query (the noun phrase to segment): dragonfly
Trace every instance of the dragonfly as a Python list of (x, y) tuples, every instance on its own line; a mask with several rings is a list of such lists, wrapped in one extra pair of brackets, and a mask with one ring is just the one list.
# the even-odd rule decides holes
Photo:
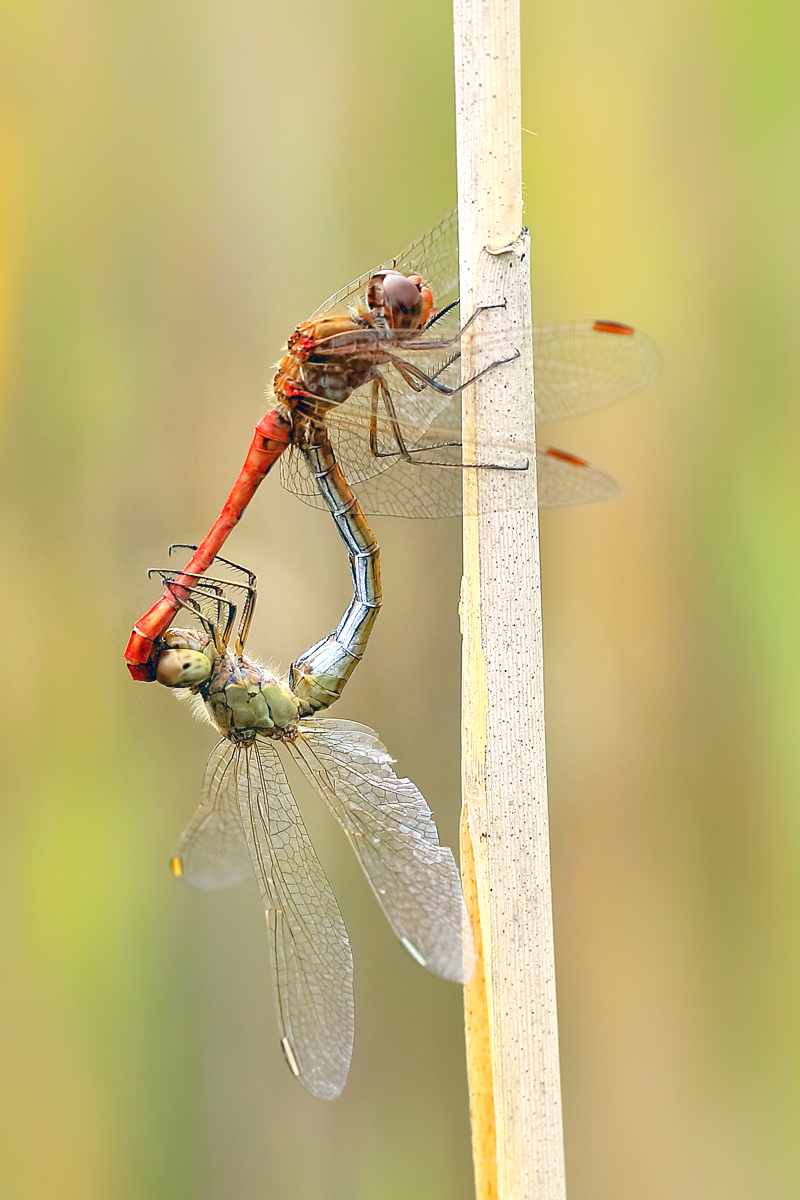
[[(194, 576), (166, 569), (155, 572), (182, 608), (195, 617), (197, 628), (170, 628), (159, 641), (155, 671), (158, 682), (187, 694), (221, 737), (208, 760), (198, 809), (183, 833), (171, 860), (173, 874), (199, 889), (221, 889), (254, 875), (265, 907), (281, 1049), (291, 1073), (315, 1096), (333, 1100), (344, 1087), (352, 1056), (354, 1033), (351, 948), (339, 907), (305, 827), (280, 757), (292, 759), (342, 828), (393, 931), (415, 962), (449, 981), (464, 982), (474, 970), (474, 946), (453, 853), (440, 843), (431, 810), (413, 782), (394, 773), (391, 756), (375, 732), (362, 724), (317, 716), (337, 699), (364, 650), (380, 601), (377, 545), (356, 503), (351, 503), (341, 520), (348, 537), (355, 585), (353, 600), (335, 631), (298, 658), (284, 680), (244, 653), (256, 600), (256, 578), (251, 572), (217, 556), (230, 577)], [(347, 495), (347, 485), (330, 459), (317, 464), (337, 493)]]
[[(462, 324), (459, 311), (457, 214), (454, 210), (386, 266), (372, 269), (335, 294), (291, 334), (271, 387), (272, 407), (258, 424), (242, 469), (218, 517), (185, 568), (187, 575), (204, 572), (241, 516), (264, 476), (280, 460), (283, 485), (312, 506), (325, 504), (307, 467), (303, 447), (323, 424), (347, 478), (357, 488), (364, 511), (398, 516), (433, 517), (456, 515), (461, 509), (461, 455), (460, 393), (472, 380), (461, 377), (460, 340), (464, 331), (480, 320), (480, 309)], [(658, 350), (645, 334), (617, 321), (598, 320), (534, 328), (535, 408), (538, 421), (578, 415), (625, 396), (650, 382), (661, 368)], [(549, 446), (536, 447), (540, 505), (548, 507), (610, 498), (620, 491), (614, 480), (576, 455)], [(135, 625), (125, 656), (134, 679), (153, 679), (153, 647), (177, 611), (175, 596), (168, 591)], [(529, 461), (499, 445), (497, 461), (472, 465), (490, 468), (525, 469)], [(501, 368), (518, 356), (518, 349), (501, 345), (483, 372)]]

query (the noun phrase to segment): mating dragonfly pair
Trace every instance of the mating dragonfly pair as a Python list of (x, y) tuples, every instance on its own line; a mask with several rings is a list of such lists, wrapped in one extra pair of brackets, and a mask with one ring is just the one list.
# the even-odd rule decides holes
[[(344, 924), (281, 767), (279, 751), (291, 756), (342, 826), (392, 927), (413, 958), (442, 977), (461, 982), (471, 975), (474, 954), (456, 866), (451, 851), (441, 846), (429, 808), (412, 782), (395, 776), (387, 750), (366, 726), (316, 716), (338, 698), (364, 651), (381, 602), (378, 546), (349, 485), (356, 484), (366, 511), (420, 517), (452, 515), (460, 511), (461, 478), (466, 468), (526, 469), (525, 447), (493, 446), (491, 463), (462, 462), (459, 394), (473, 379), (460, 378), (460, 335), (480, 319), (480, 310), (460, 325), (457, 297), (457, 222), (453, 212), (390, 264), (363, 276), (332, 297), (291, 336), (273, 382), (274, 405), (259, 424), (241, 472), (217, 520), (182, 571), (160, 570), (164, 595), (135, 625), (125, 656), (133, 676), (189, 691), (222, 738), (209, 760), (199, 810), (184, 833), (172, 862), (174, 873), (200, 888), (225, 887), (254, 872), (265, 904), (282, 1048), (291, 1071), (315, 1095), (333, 1099), (345, 1084), (353, 1046), (352, 960)], [(349, 553), (355, 596), (334, 632), (300, 656), (283, 682), (244, 654), (256, 593), (254, 576), (219, 557), (219, 551), (267, 472), (280, 459), (283, 483), (307, 502), (329, 508)], [(645, 335), (617, 322), (599, 321), (534, 329), (535, 411), (539, 420), (577, 415), (630, 393), (651, 380), (659, 369), (659, 353)], [(540, 504), (552, 506), (609, 498), (619, 491), (613, 480), (570, 453), (536, 447)], [(508, 369), (519, 352), (505, 344), (484, 370)], [(168, 628), (180, 608), (195, 616), (199, 629)], [(225, 579), (204, 576), (215, 558), (229, 569)]]

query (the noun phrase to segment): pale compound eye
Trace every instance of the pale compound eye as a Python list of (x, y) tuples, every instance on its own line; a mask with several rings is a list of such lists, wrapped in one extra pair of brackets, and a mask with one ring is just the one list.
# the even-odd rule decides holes
[(384, 303), (393, 328), (416, 328), (421, 322), (423, 311), (423, 300), (419, 284), (401, 273), (394, 271), (387, 271), (383, 278)]
[(155, 675), (157, 681), (168, 687), (184, 687), (193, 686), (206, 680), (211, 673), (211, 662), (205, 654), (187, 649), (170, 649), (163, 652), (157, 660)]

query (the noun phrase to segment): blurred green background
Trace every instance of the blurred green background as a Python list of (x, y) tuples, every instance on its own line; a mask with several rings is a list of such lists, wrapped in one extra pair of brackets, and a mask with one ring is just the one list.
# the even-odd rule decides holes
[[(8, 0), (3, 9), (0, 264), (2, 670), (0, 1127), (2, 1194), (32, 1200), (469, 1200), (471, 1183), (458, 990), (422, 973), (393, 941), (336, 833), (322, 823), (317, 836), (355, 942), (358, 1040), (350, 1083), (337, 1104), (312, 1100), (293, 1082), (280, 1059), (267, 977), (263, 915), (253, 889), (198, 895), (171, 880), (166, 858), (195, 804), (212, 736), (159, 688), (131, 684), (121, 658), (131, 624), (157, 594), (144, 569), (165, 562), (168, 541), (197, 539), (206, 529), (242, 460), (283, 340), (333, 290), (407, 241), (454, 202), (452, 61), (449, 5), (199, 0)], [(542, 520), (553, 857), (568, 1176), (572, 1200), (794, 1200), (800, 1193), (800, 779), (799, 586), (800, 44), (798, 6), (777, 0), (544, 1), (524, 4), (525, 174), (537, 321), (599, 316), (633, 322), (657, 337), (667, 360), (660, 381), (639, 397), (547, 435), (604, 467), (624, 483), (624, 498), (605, 506), (546, 514)], [(387, 601), (369, 655), (336, 713), (372, 724), (433, 805), (446, 836), (454, 840), (459, 800), (459, 523), (410, 523), (378, 520)], [(343, 553), (326, 518), (266, 483), (229, 549), (260, 574), (253, 650), (284, 664), (333, 626), (349, 594)]]

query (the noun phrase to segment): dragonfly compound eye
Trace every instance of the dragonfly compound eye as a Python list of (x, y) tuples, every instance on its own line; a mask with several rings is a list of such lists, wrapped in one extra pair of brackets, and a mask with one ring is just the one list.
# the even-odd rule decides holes
[(157, 660), (155, 676), (157, 681), (168, 687), (184, 687), (193, 686), (206, 680), (211, 672), (211, 661), (206, 655), (198, 651), (186, 649), (170, 649), (163, 652)]
[(382, 278), (383, 304), (390, 326), (395, 329), (409, 329), (416, 328), (421, 324), (423, 316), (423, 299), (419, 285), (416, 281), (419, 277), (410, 278), (397, 271), (386, 271)]

